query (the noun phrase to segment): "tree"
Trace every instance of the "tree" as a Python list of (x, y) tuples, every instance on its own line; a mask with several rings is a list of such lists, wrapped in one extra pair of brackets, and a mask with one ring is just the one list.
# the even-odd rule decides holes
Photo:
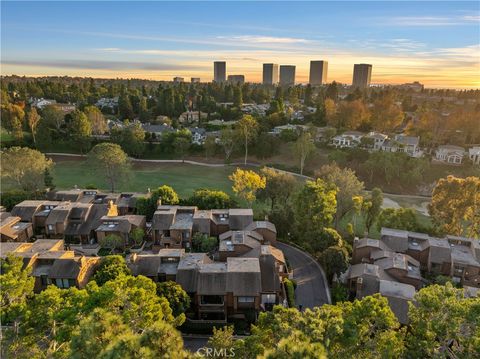
[(34, 144), (36, 144), (36, 134), (38, 125), (41, 119), (35, 107), (33, 107), (28, 114), (27, 118), (28, 124), (29, 127), (31, 131)]
[(315, 144), (314, 146), (313, 140), (309, 132), (304, 131), (300, 135), (294, 144), (293, 149), (295, 154), (300, 160), (300, 174), (303, 175), (303, 172), (305, 161), (309, 155), (313, 153), (315, 149)]
[(339, 107), (337, 112), (334, 118), (336, 128), (344, 128), (354, 130), (358, 128), (362, 125), (368, 124), (370, 117), (370, 113), (366, 105), (360, 100), (356, 100), (349, 102), (342, 102)]
[(396, 209), (392, 208), (387, 208), (382, 210), (378, 217), (377, 224), (378, 231), (383, 227), (391, 228), (410, 231), (414, 231), (419, 232), (424, 230), (418, 222), (416, 214), (414, 209), (408, 208), (400, 208)]
[(46, 169), (50, 169), (53, 165), (52, 160), (45, 157), (45, 155), (38, 151), (25, 147), (11, 147), (0, 152), (1, 169), (2, 167), (1, 178), (13, 181), (15, 185), (24, 190), (28, 191), (37, 190), (43, 188), (44, 173)]
[(133, 120), (134, 116), (134, 114), (132, 104), (129, 96), (127, 92), (124, 90), (120, 96), (119, 98), (118, 105), (118, 109), (121, 119), (128, 119)]
[(205, 158), (207, 159), (215, 154), (217, 146), (215, 138), (211, 136), (207, 136), (207, 137), (203, 146), (204, 146), (205, 152)]
[[(72, 338), (70, 346), (71, 346), (72, 358), (78, 359), (83, 358), (96, 358), (101, 357), (106, 358), (111, 357), (106, 355), (111, 349), (111, 345), (120, 340), (124, 339), (127, 334), (132, 334), (130, 328), (123, 322), (122, 317), (101, 308), (96, 308), (89, 316), (80, 322), (79, 329)], [(114, 358), (118, 356), (110, 356)]]
[(380, 188), (375, 188), (371, 190), (371, 194), (369, 198), (363, 201), (363, 209), (365, 213), (365, 225), (367, 234), (370, 233), (370, 230), (373, 224), (376, 220), (381, 211), (381, 207), (383, 203), (383, 194)]
[(157, 204), (159, 200), (160, 200), (162, 204), (167, 205), (174, 205), (179, 203), (179, 197), (178, 195), (172, 187), (165, 185), (163, 185), (152, 191), (151, 199), (155, 199), (155, 204)]
[(336, 190), (333, 186), (326, 183), (319, 178), (314, 181), (306, 181), (304, 186), (297, 195), (294, 201), (294, 205), (296, 236), (302, 243), (310, 243), (318, 238), (325, 227), (329, 227), (333, 220), (336, 210)]
[(343, 247), (343, 240), (341, 236), (335, 229), (326, 227), (318, 232), (318, 236), (314, 241), (310, 243), (312, 250), (316, 252), (321, 252), (325, 251), (328, 247)]
[(81, 153), (83, 153), (83, 149), (87, 144), (92, 133), (91, 123), (89, 121), (87, 117), (83, 112), (79, 110), (75, 110), (71, 115), (71, 119), (69, 125), (70, 136), (73, 138), (80, 148)]
[(225, 326), (221, 328), (213, 327), (213, 335), (209, 338), (208, 343), (208, 347), (213, 349), (216, 357), (221, 358), (235, 357), (240, 358), (244, 357), (243, 352), (244, 341), (241, 339), (235, 339), (233, 335), (234, 335), (234, 326)]
[(172, 187), (165, 185), (163, 185), (152, 191), (149, 198), (141, 198), (137, 200), (137, 214), (141, 215), (145, 215), (149, 221), (153, 218), (154, 213), (160, 203), (164, 205), (173, 205), (178, 204), (180, 200), (178, 195)]
[(23, 268), (23, 262), (22, 258), (8, 254), (6, 258), (1, 261), (0, 284), (1, 291), (0, 296), (1, 299), (0, 314), (1, 321), (4, 325), (12, 323), (16, 321), (20, 318), (27, 308), (27, 300), (33, 296), (34, 278), (30, 276), (31, 268)]
[(322, 252), (319, 259), (322, 265), (325, 270), (328, 281), (331, 283), (333, 279), (334, 275), (340, 276), (343, 273), (348, 269), (349, 261), (349, 257), (347, 249), (343, 247), (339, 246), (331, 246)]
[(336, 106), (335, 101), (329, 98), (326, 98), (324, 102), (325, 116), (326, 121), (328, 125), (333, 126), (335, 123)]
[(294, 190), (297, 182), (294, 176), (288, 173), (276, 170), (276, 169), (265, 167), (261, 168), (261, 174), (265, 177), (266, 183), (265, 188), (259, 191), (259, 197), (262, 198), (269, 199), (271, 203), (271, 210), (273, 210), (275, 204), (281, 202), (285, 203), (290, 197)]
[(228, 177), (233, 183), (232, 189), (238, 196), (242, 198), (248, 202), (251, 207), (256, 198), (256, 194), (259, 189), (263, 189), (266, 185), (266, 181), (265, 177), (261, 176), (254, 171), (244, 170), (237, 168), (235, 172), (234, 172)]
[(235, 147), (236, 141), (236, 135), (235, 131), (229, 128), (226, 128), (221, 130), (220, 137), (220, 145), (223, 147), (225, 155), (225, 161), (228, 162), (233, 151)]
[(99, 243), (102, 248), (107, 248), (112, 250), (112, 251), (116, 249), (121, 249), (125, 247), (125, 243), (124, 239), (119, 236), (115, 234), (110, 234), (106, 236), (99, 239)]
[(42, 113), (42, 125), (45, 124), (50, 128), (54, 128), (55, 130), (59, 131), (64, 124), (65, 120), (65, 116), (63, 111), (59, 107), (55, 105), (48, 105), (43, 108)]
[(92, 134), (97, 135), (102, 135), (106, 133), (108, 129), (107, 123), (101, 111), (95, 106), (87, 106), (84, 110), (90, 124), (92, 132)]
[(116, 278), (122, 275), (130, 275), (131, 272), (126, 263), (124, 258), (119, 255), (110, 255), (102, 258), (99, 266), (96, 270), (93, 279), (100, 287), (107, 282)]
[(158, 296), (156, 290), (156, 284), (149, 278), (142, 276), (133, 277), (133, 276), (120, 275), (114, 279), (106, 282), (100, 287), (93, 281), (88, 288), (89, 296), (85, 308), (85, 312), (94, 308), (103, 308), (107, 310), (121, 315), (125, 323), (128, 323), (131, 329), (136, 332), (144, 330), (159, 321), (165, 321), (170, 324), (175, 325), (181, 325), (185, 318), (182, 316), (178, 317), (174, 317), (168, 302), (165, 298)]
[(243, 99), (242, 88), (239, 86), (235, 86), (233, 92), (233, 102), (235, 107), (240, 107), (243, 103)]
[(88, 295), (86, 291), (75, 288), (61, 289), (53, 285), (34, 296), (32, 301), (29, 303), (26, 317), (20, 328), (19, 335), (9, 350), (19, 350), (19, 346), (26, 343), (33, 348), (26, 351), (40, 352), (43, 353), (44, 357), (68, 357), (69, 353), (68, 343), (78, 323), (78, 316), (84, 308)]
[(128, 175), (130, 168), (129, 160), (126, 154), (119, 145), (111, 143), (100, 143), (93, 148), (87, 155), (88, 166), (99, 176), (104, 176), (108, 183), (109, 183), (111, 192), (114, 192), (115, 188), (119, 181), (123, 179)]
[[(287, 350), (290, 353), (302, 352), (294, 358), (310, 357), (311, 353), (323, 346), (329, 358), (401, 358), (404, 352), (404, 330), (400, 329), (400, 325), (394, 314), (389, 307), (387, 299), (377, 294), (352, 302), (341, 302), (334, 305), (326, 305), (301, 312), (293, 308), (274, 307), (273, 311), (260, 313), (257, 324), (252, 327), (252, 334), (245, 339), (244, 350), (247, 358), (264, 357), (269, 353)], [(323, 352), (319, 351), (314, 357), (321, 357)], [(280, 358), (288, 358), (292, 356), (281, 354)]]
[(145, 96), (142, 96), (139, 106), (139, 118), (142, 123), (145, 123), (151, 120), (151, 115), (147, 107), (147, 100)]
[(143, 153), (144, 149), (145, 132), (139, 123), (135, 123), (131, 124), (127, 120), (124, 128), (120, 129), (113, 129), (111, 132), (111, 137), (114, 142), (119, 144), (129, 155), (138, 157)]
[(231, 208), (234, 204), (234, 202), (228, 194), (222, 191), (213, 190), (205, 189), (198, 189), (194, 191), (193, 195), (186, 200), (187, 204), (192, 206), (196, 206), (200, 209), (204, 210), (217, 209), (222, 209)]
[(218, 240), (214, 237), (209, 237), (208, 235), (198, 232), (192, 237), (192, 245), (194, 250), (198, 252), (204, 253), (208, 253), (213, 251), (218, 245)]
[(337, 193), (336, 197), (337, 201), (337, 210), (335, 218), (335, 225), (337, 229), (341, 219), (354, 208), (353, 198), (361, 194), (364, 189), (364, 184), (357, 177), (354, 170), (347, 168), (341, 168), (334, 162), (323, 166), (319, 170), (315, 172), (315, 177), (319, 177), (328, 183), (334, 184), (337, 188)]
[(55, 189), (55, 185), (53, 179), (53, 177), (50, 172), (49, 168), (46, 168), (44, 172), (44, 184), (45, 188), (51, 190)]
[(244, 140), (245, 155), (244, 162), (245, 166), (247, 164), (248, 152), (248, 145), (254, 138), (257, 134), (258, 122), (250, 115), (244, 115), (240, 121), (239, 120), (237, 124), (240, 135)]
[(184, 161), (185, 156), (187, 153), (190, 147), (190, 141), (187, 139), (183, 137), (176, 137), (173, 143), (174, 148), (176, 153), (181, 157), (182, 161)]
[(480, 300), (476, 298), (466, 298), (464, 290), (455, 288), (448, 282), (445, 286), (435, 285), (427, 286), (415, 294), (415, 305), (409, 302), (409, 328), (406, 339), (408, 357), (447, 357), (472, 358), (478, 355), (480, 347), (479, 339), (480, 331)]
[(157, 295), (158, 295), (167, 299), (175, 317), (182, 315), (188, 309), (190, 305), (190, 297), (183, 289), (180, 285), (172, 281), (167, 281), (165, 282), (157, 283)]
[(453, 176), (449, 176), (438, 181), (432, 193), (432, 200), (429, 206), (429, 212), (433, 219), (434, 223), (438, 226), (440, 230), (448, 234), (457, 235), (465, 235), (476, 238), (480, 238), (480, 178), (476, 177), (458, 178)]
[(395, 104), (395, 100), (394, 96), (392, 92), (386, 92), (376, 100), (375, 100), (373, 104), (372, 119), (372, 127), (377, 131), (390, 133), (394, 131), (403, 121), (404, 115), (399, 106)]
[(144, 241), (145, 231), (141, 228), (135, 228), (131, 231), (130, 236), (136, 246), (140, 246), (143, 242)]
[(8, 131), (12, 132), (14, 136), (17, 140), (21, 140), (23, 137), (23, 132), (22, 128), (25, 115), (23, 108), (20, 106), (15, 104), (7, 103), (6, 105), (2, 105), (1, 110), (2, 124)]

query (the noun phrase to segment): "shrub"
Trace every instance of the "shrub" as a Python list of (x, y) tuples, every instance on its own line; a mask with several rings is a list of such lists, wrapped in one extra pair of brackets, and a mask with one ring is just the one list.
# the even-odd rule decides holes
[(287, 300), (289, 307), (295, 307), (295, 291), (293, 282), (287, 278), (284, 278), (284, 284), (287, 296)]

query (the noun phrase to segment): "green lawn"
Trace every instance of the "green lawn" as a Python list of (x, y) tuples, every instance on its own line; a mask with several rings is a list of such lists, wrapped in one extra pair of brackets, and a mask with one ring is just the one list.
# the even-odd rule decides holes
[[(192, 193), (196, 188), (204, 188), (217, 189), (232, 194), (231, 183), (228, 178), (234, 169), (234, 167), (207, 167), (185, 164), (157, 164), (135, 163), (130, 177), (121, 183), (118, 189), (122, 191), (133, 191), (146, 192), (148, 188), (153, 189), (164, 184), (172, 186), (181, 197), (186, 197)], [(108, 186), (105, 180), (97, 176), (90, 171), (83, 161), (75, 160), (57, 160), (53, 172), (54, 182), (57, 188), (62, 189), (69, 189), (75, 186), (82, 187), (89, 185), (94, 185), (100, 189), (109, 190)]]

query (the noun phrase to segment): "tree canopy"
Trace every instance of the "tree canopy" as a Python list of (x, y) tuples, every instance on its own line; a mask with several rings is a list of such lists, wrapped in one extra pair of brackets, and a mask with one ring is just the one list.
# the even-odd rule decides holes
[(44, 174), (46, 169), (52, 168), (53, 164), (52, 160), (47, 158), (42, 152), (25, 147), (11, 147), (0, 152), (1, 168), (2, 168), (1, 175), (2, 179), (10, 180), (19, 188), (28, 191), (43, 189), (44, 185)]
[(90, 168), (99, 176), (104, 177), (110, 186), (111, 192), (114, 192), (117, 184), (127, 176), (128, 176), (130, 168), (130, 163), (127, 155), (119, 145), (111, 143), (100, 143), (94, 147), (88, 154), (87, 159)]

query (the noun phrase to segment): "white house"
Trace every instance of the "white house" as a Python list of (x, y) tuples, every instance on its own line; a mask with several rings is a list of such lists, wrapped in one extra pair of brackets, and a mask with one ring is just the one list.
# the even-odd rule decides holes
[(381, 147), (382, 151), (391, 152), (404, 152), (408, 154), (413, 157), (421, 157), (422, 153), (419, 148), (419, 142), (420, 138), (417, 136), (408, 136), (401, 134), (395, 136), (393, 140), (385, 140)]
[(472, 162), (477, 165), (480, 165), (480, 146), (476, 146), (469, 149), (469, 157)]
[(142, 126), (145, 132), (153, 133), (158, 138), (159, 138), (165, 133), (171, 132), (175, 132), (174, 128), (166, 124), (155, 124), (145, 123), (147, 124), (142, 124)]
[(58, 101), (51, 99), (47, 99), (42, 98), (33, 100), (31, 105), (39, 109), (42, 109), (47, 106), (56, 104), (57, 102)]
[(294, 124), (287, 124), (285, 125), (277, 126), (273, 128), (274, 129), (268, 133), (275, 136), (280, 136), (281, 133), (286, 130), (289, 131), (295, 131), (298, 135), (302, 132), (310, 130), (309, 129), (309, 127), (304, 125)]
[(453, 164), (461, 164), (465, 153), (465, 149), (459, 146), (451, 145), (441, 145), (436, 149), (435, 156), (435, 160), (443, 162)]
[(206, 131), (204, 128), (200, 128), (196, 127), (194, 128), (189, 128), (190, 133), (191, 131), (192, 137), (192, 142), (193, 144), (202, 145), (204, 144), (207, 136)]
[(364, 134), (358, 131), (347, 131), (340, 135), (338, 135), (332, 138), (332, 145), (333, 145), (338, 148), (343, 148), (347, 147), (349, 148), (356, 147), (360, 143), (362, 138), (363, 138)]
[(388, 138), (388, 136), (384, 134), (377, 132), (370, 132), (369, 134), (363, 137), (372, 141), (372, 145), (374, 150), (381, 150), (382, 146), (384, 143)]

